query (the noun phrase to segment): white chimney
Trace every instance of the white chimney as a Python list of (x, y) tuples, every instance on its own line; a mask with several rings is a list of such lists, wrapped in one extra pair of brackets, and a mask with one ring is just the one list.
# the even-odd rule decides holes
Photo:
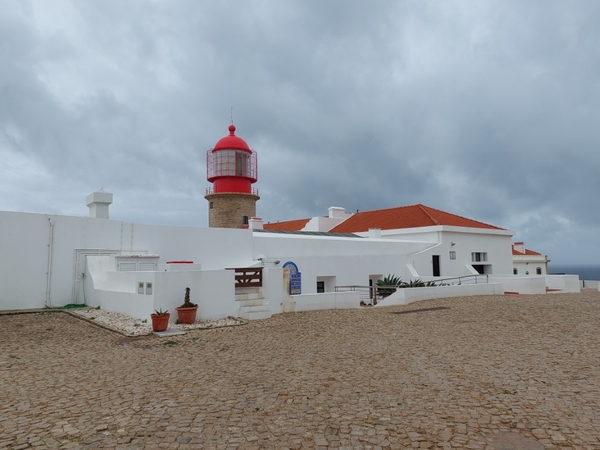
[(525, 253), (525, 247), (524, 242), (516, 242), (513, 244), (513, 248), (517, 251), (521, 253)]
[(105, 192), (101, 187), (98, 191), (94, 192), (86, 197), (86, 204), (89, 208), (89, 217), (94, 218), (98, 218), (109, 219), (109, 206), (113, 200), (113, 194)]
[(328, 207), (329, 214), (329, 218), (345, 218), (345, 208), (341, 207), (330, 207), (329, 209)]
[(382, 236), (381, 229), (379, 228), (369, 228), (368, 233), (368, 237), (371, 238), (381, 238)]
[(252, 217), (249, 221), (249, 229), (263, 230), (263, 222), (262, 218), (256, 217)]

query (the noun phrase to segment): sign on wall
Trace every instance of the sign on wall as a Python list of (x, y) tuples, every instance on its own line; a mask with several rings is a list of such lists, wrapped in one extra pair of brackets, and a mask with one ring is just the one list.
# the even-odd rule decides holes
[(297, 265), (293, 261), (288, 261), (281, 267), (284, 269), (288, 269), (290, 276), (289, 287), (289, 291), (290, 295), (297, 295), (301, 294), (301, 274), (298, 269)]
[(456, 251), (451, 251), (450, 250), (449, 255), (450, 260), (456, 260)]

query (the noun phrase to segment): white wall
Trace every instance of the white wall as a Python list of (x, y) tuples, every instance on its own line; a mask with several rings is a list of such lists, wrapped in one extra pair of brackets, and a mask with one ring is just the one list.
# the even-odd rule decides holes
[[(489, 260), (482, 264), (490, 265), (491, 274), (512, 274), (512, 247), (511, 238), (514, 234), (512, 231), (444, 226), (435, 226), (412, 229), (382, 230), (383, 239), (398, 239), (420, 241), (427, 241), (435, 244), (425, 249), (409, 254), (406, 261), (415, 268), (421, 277), (433, 275), (433, 255), (440, 255), (441, 278), (466, 275), (470, 274), (465, 267), (466, 264), (479, 264), (471, 260), (471, 252), (486, 252)], [(450, 259), (450, 252), (455, 252), (456, 259)], [(368, 236), (368, 233), (360, 233), (360, 235)], [(410, 281), (406, 277), (403, 281)]]
[[(142, 319), (149, 319), (150, 314), (158, 309), (169, 310), (173, 323), (177, 318), (176, 308), (183, 305), (186, 287), (190, 288), (190, 300), (198, 305), (197, 319), (216, 319), (238, 314), (238, 306), (235, 300), (235, 288), (234, 271), (228, 270), (195, 271), (123, 272), (113, 271), (114, 263), (109, 256), (100, 257), (88, 256), (85, 280), (87, 304), (94, 307), (98, 306), (102, 309), (121, 313)], [(151, 282), (153, 289), (152, 295), (137, 294), (138, 282)]]
[[(54, 220), (54, 216), (4, 212), (0, 212), (0, 287), (0, 309), (14, 309), (41, 308), (45, 306), (46, 300), (48, 259), (50, 232), (49, 220)], [(72, 278), (69, 273), (68, 280)]]
[(337, 292), (313, 294), (307, 294), (291, 296), (291, 308), (285, 312), (296, 312), (331, 309), (351, 309), (360, 307), (360, 303), (359, 292), (356, 291), (352, 292)]
[(377, 303), (376, 307), (380, 307), (396, 305), (404, 305), (419, 301), (431, 299), (483, 295), (503, 295), (502, 283), (488, 283), (486, 284), (481, 284), (445, 286), (413, 288), (398, 288), (396, 292), (385, 298)]
[(180, 306), (184, 303), (185, 287), (191, 287), (191, 302), (198, 304), (197, 318), (206, 320), (222, 318), (232, 315), (237, 315), (238, 306), (235, 300), (235, 272), (230, 270), (213, 270), (211, 271), (196, 271), (156, 272), (156, 279), (155, 308), (167, 309), (174, 314), (170, 317), (173, 321), (177, 319), (175, 308)]
[(523, 256), (513, 255), (513, 268), (517, 268), (519, 276), (537, 275), (537, 268), (541, 268), (541, 275), (547, 275), (547, 263), (545, 257), (541, 256), (540, 257), (530, 256)]
[(505, 292), (524, 294), (546, 294), (546, 281), (544, 276), (524, 276), (502, 275), (489, 276), (489, 282), (498, 282), (503, 284)]
[(545, 275), (546, 286), (550, 289), (555, 289), (559, 290), (563, 292), (580, 292), (580, 283), (578, 275)]
[(327, 286), (359, 285), (368, 285), (370, 274), (379, 274), (383, 276), (394, 273), (403, 276), (406, 270), (406, 254), (432, 246), (430, 242), (412, 242), (381, 239), (337, 238), (326, 236), (287, 235), (283, 234), (256, 232), (254, 240), (255, 259), (260, 255), (270, 260), (279, 260), (281, 265), (292, 260), (297, 266), (302, 275), (302, 294), (316, 293), (317, 279), (329, 276)]
[[(99, 249), (117, 252), (159, 253), (161, 262), (172, 260), (192, 260), (207, 270), (250, 265), (253, 259), (252, 248), (252, 234), (251, 230), (177, 227), (142, 225), (104, 219), (10, 212), (0, 212), (0, 285), (4, 287), (0, 292), (0, 310), (38, 308), (46, 306), (61, 306), (74, 302), (82, 302), (82, 281), (83, 265), (75, 270), (76, 249)], [(49, 249), (53, 253), (49, 262)]]

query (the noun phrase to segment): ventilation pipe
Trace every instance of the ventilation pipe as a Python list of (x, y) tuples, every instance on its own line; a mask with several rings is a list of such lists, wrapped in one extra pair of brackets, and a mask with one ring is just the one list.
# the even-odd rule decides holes
[(47, 277), (46, 294), (45, 307), (52, 307), (51, 300), (51, 287), (52, 267), (53, 249), (53, 245), (54, 225), (50, 217), (47, 217), (49, 225), (48, 247), (47, 270)]

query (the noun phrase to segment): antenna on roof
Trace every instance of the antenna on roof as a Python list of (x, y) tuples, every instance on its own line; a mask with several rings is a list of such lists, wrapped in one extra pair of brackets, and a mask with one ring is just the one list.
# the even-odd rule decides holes
[(231, 108), (231, 122), (232, 126), (234, 124), (233, 117), (233, 105)]

